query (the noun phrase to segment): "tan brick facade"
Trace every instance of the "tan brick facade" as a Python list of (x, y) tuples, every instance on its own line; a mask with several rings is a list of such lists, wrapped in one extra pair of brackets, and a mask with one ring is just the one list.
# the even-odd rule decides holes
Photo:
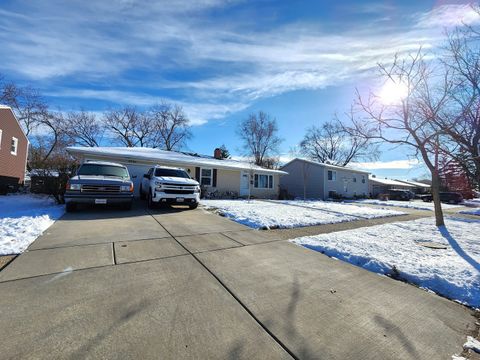
[[(11, 178), (18, 179), (18, 183), (23, 183), (25, 174), (28, 146), (28, 141), (15, 116), (10, 108), (0, 105), (0, 178)], [(16, 154), (12, 152), (12, 139), (17, 139)]]

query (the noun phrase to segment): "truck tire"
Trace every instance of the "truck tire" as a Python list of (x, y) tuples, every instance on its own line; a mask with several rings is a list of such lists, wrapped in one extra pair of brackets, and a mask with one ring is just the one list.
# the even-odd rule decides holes
[(150, 192), (149, 190), (147, 197), (147, 205), (149, 209), (153, 209), (155, 207), (155, 203), (152, 200), (151, 190)]
[(76, 209), (76, 204), (74, 203), (66, 203), (66, 212), (74, 212)]
[(198, 203), (196, 203), (192, 205), (189, 205), (189, 209), (191, 209), (192, 210), (197, 208), (198, 207)]

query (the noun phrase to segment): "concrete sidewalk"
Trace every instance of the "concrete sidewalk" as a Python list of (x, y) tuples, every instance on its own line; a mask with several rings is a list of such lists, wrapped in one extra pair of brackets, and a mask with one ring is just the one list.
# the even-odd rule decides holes
[(151, 358), (174, 359), (182, 358), (235, 359), (241, 358), (410, 359), (448, 358), (461, 351), (467, 335), (475, 329), (475, 319), (469, 309), (411, 286), (369, 272), (284, 241), (278, 232), (256, 231), (200, 209), (193, 211), (147, 211), (141, 202), (130, 212), (92, 210), (66, 215), (0, 273), (0, 318), (4, 331), (0, 345), (1, 358)]

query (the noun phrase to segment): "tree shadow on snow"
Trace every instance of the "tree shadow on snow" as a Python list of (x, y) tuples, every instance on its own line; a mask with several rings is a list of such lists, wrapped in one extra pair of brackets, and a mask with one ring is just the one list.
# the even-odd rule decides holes
[(479, 272), (480, 272), (480, 263), (479, 263), (467, 253), (463, 250), (459, 243), (453, 237), (445, 226), (439, 226), (438, 228), (441, 234), (448, 242), (454, 251), (467, 262)]

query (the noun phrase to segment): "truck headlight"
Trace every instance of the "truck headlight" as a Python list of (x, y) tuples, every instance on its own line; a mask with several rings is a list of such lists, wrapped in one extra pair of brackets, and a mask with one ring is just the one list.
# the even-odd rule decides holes
[(130, 183), (130, 185), (122, 185), (121, 187), (121, 191), (124, 192), (133, 192), (134, 189), (133, 184), (134, 183)]
[(74, 190), (76, 191), (81, 190), (81, 184), (68, 184), (70, 185), (66, 188), (69, 190)]
[(194, 190), (194, 193), (200, 193), (200, 186), (196, 186)]

